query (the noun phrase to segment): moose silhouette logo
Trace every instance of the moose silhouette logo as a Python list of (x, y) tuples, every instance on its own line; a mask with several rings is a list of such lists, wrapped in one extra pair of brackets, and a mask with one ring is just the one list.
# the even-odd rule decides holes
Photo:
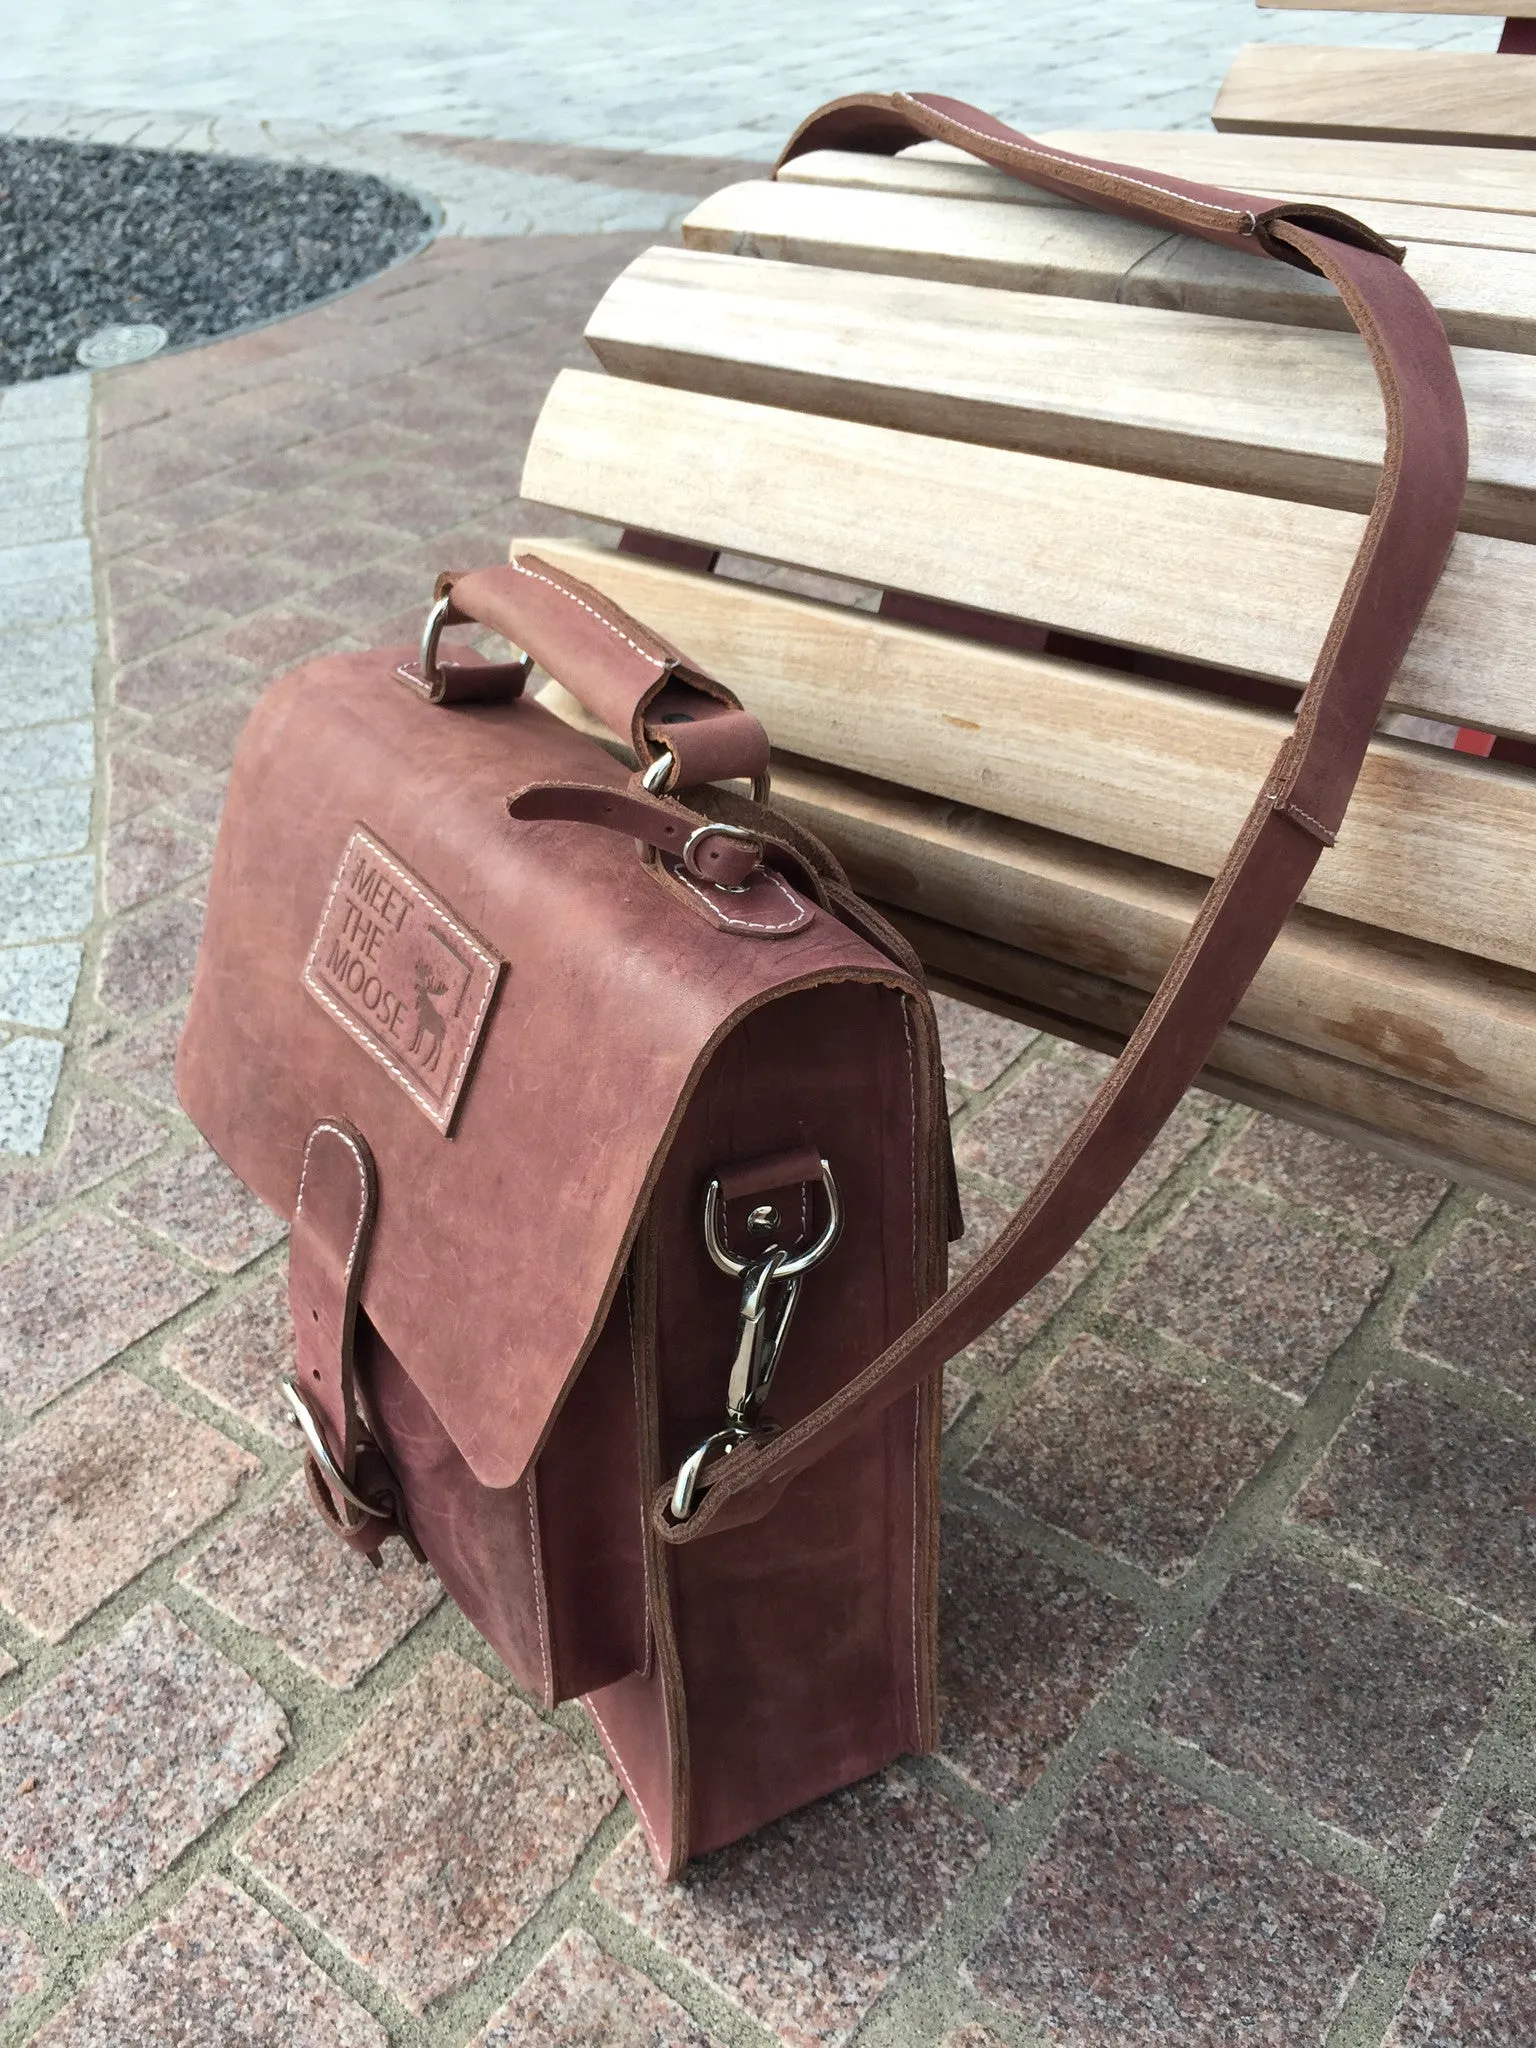
[(422, 1055), (424, 1044), (430, 1047), (419, 1063), (429, 1072), (436, 1068), (441, 1057), (446, 1021), (435, 1005), (434, 999), (447, 994), (448, 982), (434, 978), (432, 970), (425, 961), (417, 960), (414, 967), (416, 1031), (408, 1051), (414, 1057)]
[(361, 827), (355, 827), (334, 883), (305, 968), (305, 983), (322, 1007), (387, 1071), (445, 1136), (451, 1125), (504, 965), (392, 852)]

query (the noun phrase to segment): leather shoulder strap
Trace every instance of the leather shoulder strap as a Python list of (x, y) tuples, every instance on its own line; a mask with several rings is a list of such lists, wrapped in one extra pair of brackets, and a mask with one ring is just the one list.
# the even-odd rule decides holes
[(926, 95), (859, 95), (825, 106), (797, 132), (784, 159), (822, 146), (892, 153), (921, 138), (945, 140), (1031, 183), (1116, 211), (1315, 271), (1333, 283), (1371, 352), (1386, 410), (1386, 447), (1373, 509), (1295, 722), (1191, 929), (1122, 1055), (1034, 1190), (984, 1257), (840, 1393), (774, 1439), (743, 1445), (703, 1476), (708, 1489), (691, 1519), (674, 1524), (662, 1493), (652, 1511), (665, 1540), (678, 1545), (755, 1518), (771, 1506), (779, 1488), (883, 1407), (918, 1386), (1032, 1288), (1079, 1238), (1134, 1166), (1201, 1068), (1327, 846), (1335, 840), (1386, 695), (1445, 562), (1456, 531), (1468, 464), (1465, 415), (1450, 350), (1435, 310), (1401, 267), (1401, 252), (1362, 225), (1328, 208), (1283, 205), (1055, 151), (958, 102)]

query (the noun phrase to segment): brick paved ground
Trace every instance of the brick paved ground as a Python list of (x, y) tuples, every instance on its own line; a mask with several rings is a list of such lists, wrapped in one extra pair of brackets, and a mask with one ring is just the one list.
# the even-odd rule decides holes
[[(403, 1551), (375, 1576), (312, 1531), (275, 1385), (286, 1352), (281, 1231), (208, 1156), (176, 1109), (169, 1073), (225, 774), (243, 715), (268, 674), (309, 652), (413, 632), (436, 567), (499, 554), (510, 531), (554, 524), (515, 501), (523, 436), (595, 297), (647, 235), (448, 240), (340, 303), (241, 339), (95, 380), (87, 509), (100, 605), (93, 911), (65, 966), (80, 978), (41, 1154), (0, 1165), (0, 2047), (484, 2048), (860, 2042), (862, 2048), (1141, 2048), (1141, 2043), (1520, 2048), (1536, 2038), (1536, 1674), (1534, 1217), (1196, 1094), (1079, 1253), (950, 1373), (945, 1486), (943, 1748), (706, 1861), (672, 1893), (651, 1879), (631, 1817), (579, 1712), (538, 1715)], [(950, 1003), (942, 1016), (974, 1255), (1083, 1099), (1098, 1059)], [(2, 705), (19, 731), (57, 731), (86, 715), (76, 679)], [(70, 625), (69, 555), (9, 584), (66, 604), (35, 619)], [(79, 436), (66, 400), (48, 436), (28, 431), (0, 405), (0, 451)], [(676, 166), (629, 167), (614, 187), (687, 192)]]

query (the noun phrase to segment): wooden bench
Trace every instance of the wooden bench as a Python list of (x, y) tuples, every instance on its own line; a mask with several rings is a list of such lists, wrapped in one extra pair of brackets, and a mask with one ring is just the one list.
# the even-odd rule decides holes
[[(685, 222), (682, 247), (653, 247), (616, 280), (586, 330), (597, 364), (560, 374), (530, 442), (522, 495), (622, 534), (622, 543), (520, 536), (659, 628), (738, 689), (776, 742), (776, 799), (825, 838), (907, 933), (941, 985), (1109, 1051), (1123, 1041), (1185, 931), (1281, 737), (1354, 553), (1383, 440), (1375, 378), (1330, 294), (1306, 275), (1051, 200), (932, 144), (890, 160), (826, 152), (706, 199)], [(1238, 186), (1325, 191), (1410, 242), (1410, 265), (1445, 307), (1469, 404), (1472, 456), (1462, 535), (1394, 692), (1399, 732), (1374, 742), (1346, 824), (1213, 1057), (1208, 1086), (1512, 1195), (1536, 1193), (1536, 161), (1478, 151), (1419, 151), (1398, 197), (1374, 146), (1183, 136), (1075, 139), (1091, 153), (1185, 170), (1204, 147)], [(1488, 760), (1423, 742), (1464, 725), (1499, 736)]]
[[(1536, 148), (1536, 19), (1508, 17), (1497, 54), (1382, 48), (1370, 49), (1283, 44), (1251, 44), (1241, 49), (1220, 89), (1212, 117), (1217, 130), (1372, 140), (1514, 148)], [(1397, 0), (1349, 0), (1349, 12), (1505, 16), (1507, 0)], [(1330, 5), (1332, 0), (1257, 0), (1260, 7), (1311, 10)]]

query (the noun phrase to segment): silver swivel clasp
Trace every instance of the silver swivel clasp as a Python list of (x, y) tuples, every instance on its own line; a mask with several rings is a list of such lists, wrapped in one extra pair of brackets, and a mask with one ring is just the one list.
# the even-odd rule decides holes
[(842, 1232), (841, 1199), (828, 1161), (819, 1162), (828, 1215), (818, 1239), (803, 1251), (791, 1254), (775, 1243), (751, 1260), (737, 1258), (727, 1247), (721, 1233), (723, 1196), (719, 1179), (710, 1181), (704, 1201), (704, 1239), (712, 1261), (722, 1272), (741, 1281), (737, 1343), (728, 1374), (725, 1423), (689, 1454), (678, 1471), (670, 1505), (674, 1520), (687, 1520), (695, 1506), (701, 1472), (709, 1457), (728, 1453), (764, 1430), (756, 1417), (771, 1387), (798, 1301), (802, 1277), (830, 1253)]

